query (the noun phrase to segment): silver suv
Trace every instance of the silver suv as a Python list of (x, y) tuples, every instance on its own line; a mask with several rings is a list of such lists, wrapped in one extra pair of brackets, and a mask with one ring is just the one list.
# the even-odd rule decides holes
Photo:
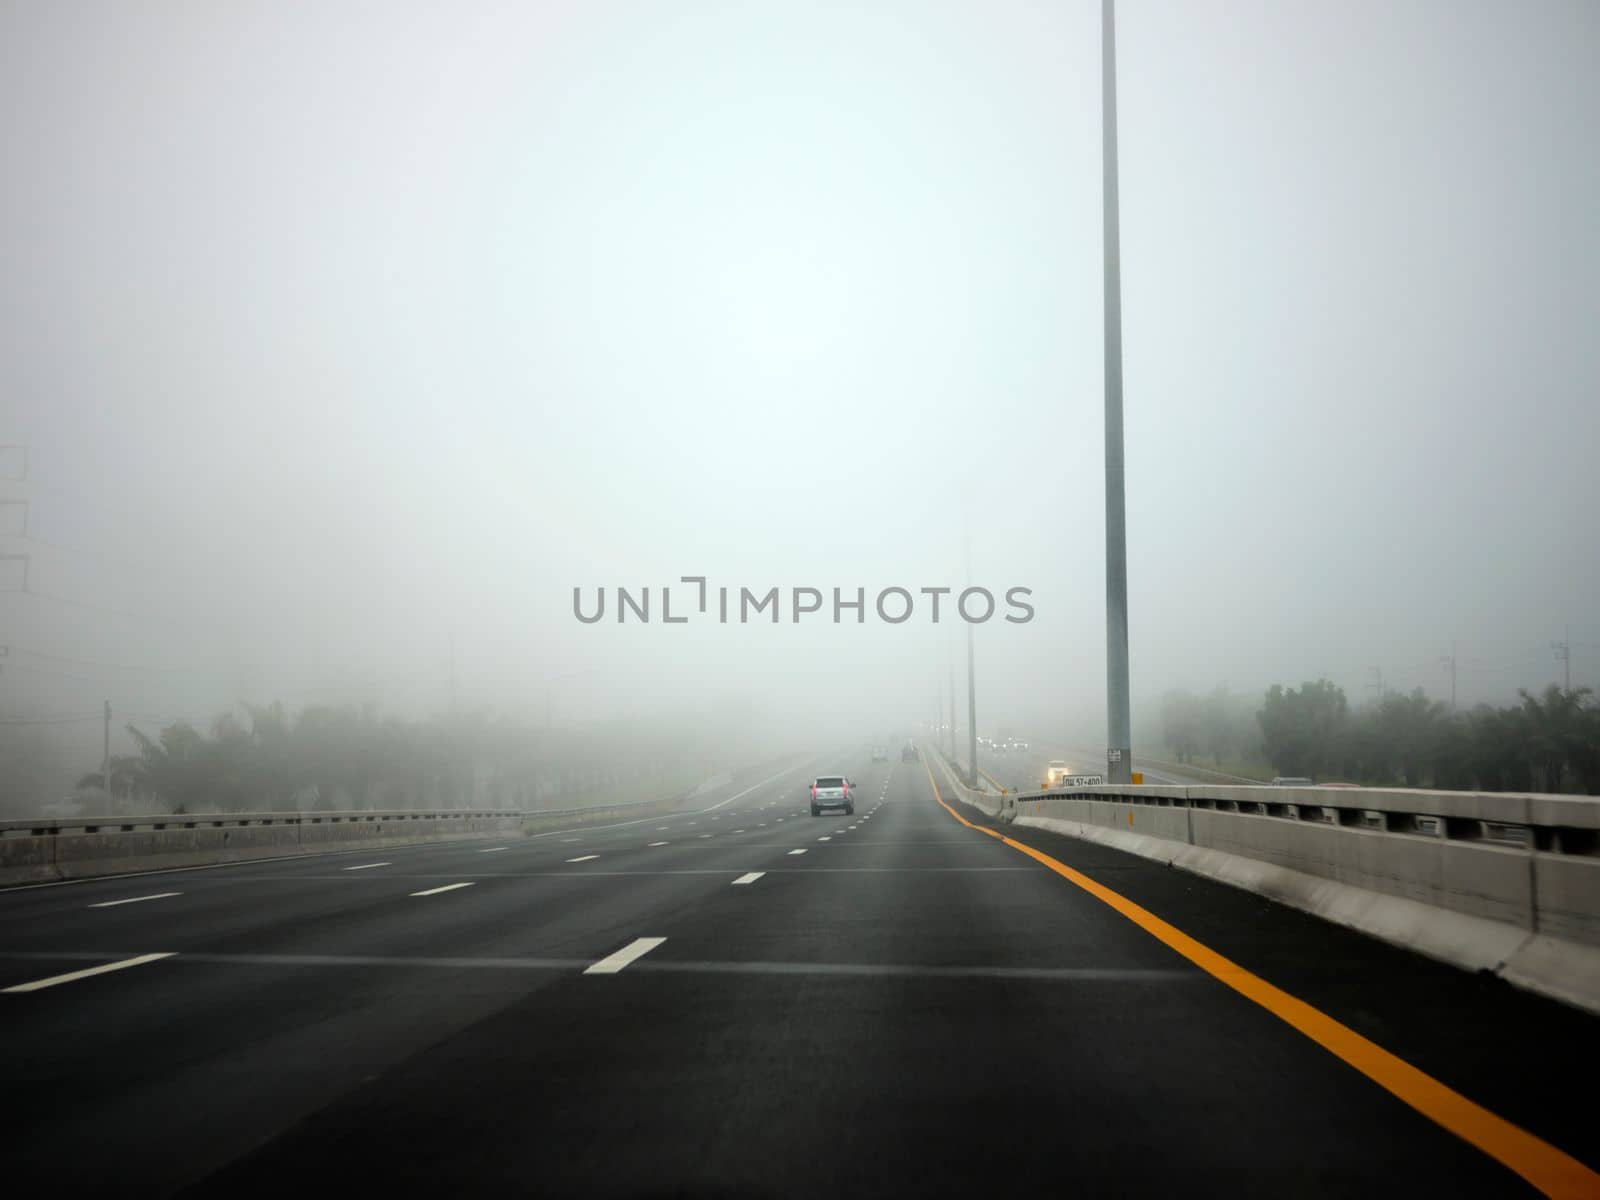
[(853, 782), (846, 777), (816, 777), (811, 786), (811, 816), (819, 816), (826, 808), (842, 808), (846, 814), (854, 814)]

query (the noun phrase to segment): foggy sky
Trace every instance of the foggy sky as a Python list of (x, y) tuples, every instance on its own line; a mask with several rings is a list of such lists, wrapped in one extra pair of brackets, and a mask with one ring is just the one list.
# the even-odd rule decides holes
[[(0, 595), (0, 706), (15, 714), (96, 708), (203, 719), (240, 699), (379, 700), (392, 712), (428, 713), (461, 699), (542, 718), (548, 691), (560, 720), (743, 703), (804, 731), (830, 723), (890, 729), (927, 716), (966, 650), (958, 624), (583, 626), (571, 617), (571, 588), (662, 587), (692, 573), (733, 588), (952, 586), (974, 583), (1033, 589), (1034, 622), (978, 628), (980, 726), (1104, 728), (1104, 601), (1099, 4), (58, 4), (0, 5), (0, 442), (29, 444), (31, 482), (0, 484), (0, 495), (30, 499), (28, 544), (10, 508), (1, 549), (30, 554), (32, 596)], [(1570, 624), (1574, 683), (1600, 684), (1600, 220), (1600, 8), (1593, 4), (1124, 2), (1118, 25), (1131, 665), (1136, 713), (1165, 686), (1257, 688), (1327, 674), (1358, 700), (1377, 666), (1387, 685), (1449, 695), (1440, 660), (1457, 643), (1462, 700), (1500, 700), (1561, 678), (1550, 645)]]

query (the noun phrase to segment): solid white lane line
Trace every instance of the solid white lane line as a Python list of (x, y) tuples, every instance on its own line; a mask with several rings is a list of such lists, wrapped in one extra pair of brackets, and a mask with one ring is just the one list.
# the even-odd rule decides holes
[(790, 855), (802, 855), (807, 852), (805, 848), (798, 848), (796, 849), (792, 849), (787, 853)]
[(486, 848), (478, 850), (479, 853), (486, 853), (501, 852), (507, 850), (509, 847), (502, 846), (498, 847)]
[(593, 860), (598, 858), (598, 855), (591, 854), (576, 857), (566, 860), (567, 863), (579, 863)]
[(583, 974), (615, 974), (637, 959), (665, 942), (665, 937), (640, 937), (621, 949), (597, 961), (584, 970)]
[(177, 892), (169, 892), (90, 904), (88, 907), (95, 908), (108, 908), (122, 905), (178, 896), (183, 893)]
[(377, 862), (357, 865), (344, 868), (347, 871), (356, 871), (384, 867), (392, 865), (390, 862)]
[(659, 847), (668, 845), (670, 843), (666, 841), (655, 841), (657, 842), (647, 843), (648, 847)]
[(784, 769), (764, 779), (712, 806), (701, 812), (711, 812), (745, 796), (762, 786), (776, 779), (792, 772), (807, 764), (802, 762)]
[(733, 885), (747, 885), (751, 884), (763, 876), (766, 872), (758, 871), (747, 873), (732, 881)]
[(16, 985), (0, 989), (3, 993), (26, 993), (110, 972), (116, 971), (175, 956), (175, 951), (148, 954)]
[(411, 897), (425, 897), (474, 886), (473, 882), (460, 882), (435, 888), (411, 893)]

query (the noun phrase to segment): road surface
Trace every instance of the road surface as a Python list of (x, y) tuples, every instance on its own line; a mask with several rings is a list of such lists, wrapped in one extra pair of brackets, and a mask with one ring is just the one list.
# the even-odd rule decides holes
[[(1581, 1187), (1600, 1166), (1594, 1087), (1600, 1076), (1600, 1022), (1555, 1004), (1408, 954), (1256, 897), (1101, 847), (1037, 831), (1012, 830), (1013, 846), (962, 822), (938, 801), (923, 763), (871, 764), (866, 752), (767, 781), (742, 777), (689, 813), (502, 842), (439, 844), (0, 892), (0, 988), (49, 985), (0, 995), (8, 1117), (6, 1178), (18, 1196), (106, 1187), (121, 1195), (263, 1196), (322, 1186), (368, 1194), (642, 1196), (992, 1195), (1003, 1194), (1346, 1196), (1538, 1194), (1501, 1156), (1570, 1164)], [(1382, 1049), (1492, 1118), (1460, 1137), (1020, 846), (1033, 847)], [(854, 773), (863, 802), (854, 816), (809, 817), (804, 784), (812, 771)]]

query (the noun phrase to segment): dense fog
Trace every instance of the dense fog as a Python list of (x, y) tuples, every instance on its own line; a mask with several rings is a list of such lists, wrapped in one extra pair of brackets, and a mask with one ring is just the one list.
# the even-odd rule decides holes
[[(286, 719), (323, 705), (376, 728), (473, 728), (549, 763), (564, 754), (674, 782), (768, 756), (918, 732), (967, 689), (963, 589), (986, 588), (995, 611), (973, 627), (979, 729), (1098, 749), (1106, 737), (1099, 5), (868, 5), (114, 5), (64, 2), (0, 7), (0, 769), (9, 813), (60, 800), (101, 767), (105, 704), (115, 756), (184, 723), (208, 737), (223, 713), (243, 731), (276, 701)], [(1181, 3), (1125, 3), (1118, 28), (1130, 639), (1135, 748), (1173, 757), (1161, 697), (1229, 687), (1248, 726), (1268, 687), (1328, 679), (1356, 706), (1420, 688), (1440, 703), (1516, 705), (1519, 689), (1600, 684), (1600, 180), (1596, 5)]]

